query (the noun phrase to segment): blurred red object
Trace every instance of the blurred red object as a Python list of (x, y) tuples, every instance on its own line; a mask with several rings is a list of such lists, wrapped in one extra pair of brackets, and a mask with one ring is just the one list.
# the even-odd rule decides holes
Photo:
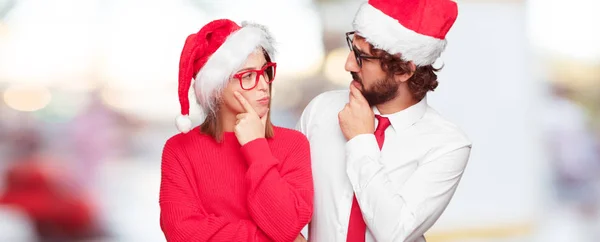
[(27, 159), (12, 164), (15, 164), (6, 171), (6, 185), (4, 193), (0, 195), (0, 204), (11, 205), (24, 211), (31, 219), (36, 226), (38, 234), (41, 238), (60, 238), (65, 239), (86, 237), (97, 232), (94, 211), (94, 207), (83, 191), (70, 186), (66, 176), (56, 169), (52, 169), (43, 162), (39, 162), (37, 158), (31, 157)]

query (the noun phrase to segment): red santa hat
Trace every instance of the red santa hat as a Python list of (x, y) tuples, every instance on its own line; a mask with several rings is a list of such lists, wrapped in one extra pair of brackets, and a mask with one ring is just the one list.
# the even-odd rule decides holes
[(370, 0), (360, 7), (353, 22), (354, 30), (376, 48), (381, 49), (391, 54), (401, 54), (402, 60), (411, 61), (418, 66), (426, 66), (434, 63), (444, 50), (446, 45), (446, 35), (454, 23), (458, 13), (457, 4), (450, 0)]
[(274, 49), (273, 45), (274, 41), (271, 35), (265, 27), (260, 25), (244, 23), (241, 26), (228, 19), (219, 19), (211, 22), (202, 27), (197, 33), (189, 35), (186, 40), (181, 55), (179, 69), (179, 85), (178, 92), (181, 109), (181, 114), (176, 119), (176, 124), (179, 131), (186, 133), (193, 127), (189, 116), (189, 107), (188, 92), (194, 78), (194, 90), (197, 101), (205, 113), (214, 112), (216, 100), (234, 72), (241, 68), (250, 54), (261, 46), (273, 60)]

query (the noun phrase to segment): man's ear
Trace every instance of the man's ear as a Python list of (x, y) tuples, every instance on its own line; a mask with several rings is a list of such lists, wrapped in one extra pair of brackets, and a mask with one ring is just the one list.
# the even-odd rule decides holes
[(411, 77), (412, 75), (416, 70), (416, 66), (411, 60), (409, 63), (411, 72)]
[(405, 82), (413, 76), (416, 69), (416, 65), (411, 61), (408, 63), (410, 68), (410, 72), (408, 73), (400, 74), (396, 74), (395, 76), (396, 80), (401, 82)]

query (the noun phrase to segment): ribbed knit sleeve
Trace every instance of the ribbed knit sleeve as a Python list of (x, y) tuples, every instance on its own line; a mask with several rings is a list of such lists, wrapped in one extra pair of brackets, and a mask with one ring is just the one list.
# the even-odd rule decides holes
[[(248, 205), (251, 216), (262, 231), (275, 241), (292, 241), (299, 235), (301, 230), (311, 220), (313, 208), (313, 186), (309, 146), (308, 142), (304, 135), (296, 131), (290, 132), (278, 132), (277, 135), (291, 135), (283, 142), (269, 143), (263, 138), (252, 141), (241, 147), (241, 151), (249, 166), (245, 177), (249, 185), (248, 198)], [(286, 149), (287, 157), (282, 160), (275, 159), (270, 149)]]
[(161, 210), (160, 217), (160, 224), (167, 241), (172, 242), (213, 241), (272, 241), (257, 226), (253, 221), (245, 220), (226, 219), (206, 212), (203, 206), (197, 196), (197, 185), (194, 179), (190, 162), (185, 155), (175, 151), (182, 148), (177, 142), (177, 136), (167, 142), (163, 150), (161, 172), (161, 178), (159, 202)]

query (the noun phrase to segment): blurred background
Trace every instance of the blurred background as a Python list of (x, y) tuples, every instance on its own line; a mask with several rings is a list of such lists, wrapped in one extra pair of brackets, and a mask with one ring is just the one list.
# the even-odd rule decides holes
[[(303, 109), (312, 98), (323, 91), (348, 88), (350, 77), (343, 67), (348, 51), (344, 36), (361, 1), (349, 0), (0, 0), (0, 241), (165, 241), (159, 226), (158, 194), (160, 178), (160, 155), (165, 141), (177, 132), (173, 120), (179, 112), (177, 78), (179, 57), (185, 38), (215, 18), (230, 18), (236, 21), (251, 20), (268, 26), (278, 40), (278, 76), (274, 84), (273, 123), (293, 129)], [(474, 143), (470, 162), (454, 198), (438, 222), (426, 235), (429, 241), (535, 241), (600, 242), (600, 44), (600, 0), (459, 0), (459, 16), (448, 36), (448, 47), (436, 66), (444, 66), (439, 76), (440, 86), (428, 96), (429, 104), (464, 129)], [(190, 111), (195, 126), (202, 121), (198, 106)]]

